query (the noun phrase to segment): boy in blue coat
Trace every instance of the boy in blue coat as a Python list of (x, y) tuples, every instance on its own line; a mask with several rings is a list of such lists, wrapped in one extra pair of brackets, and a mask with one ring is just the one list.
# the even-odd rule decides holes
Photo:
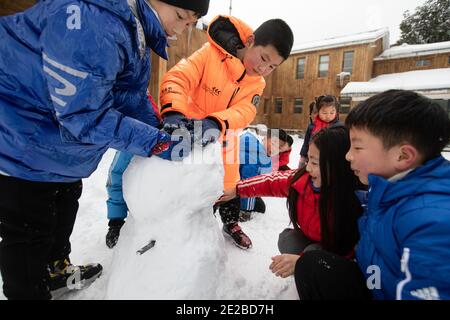
[[(270, 129), (269, 129), (265, 138), (261, 139), (257, 134), (250, 130), (246, 130), (240, 135), (239, 171), (241, 180), (272, 172), (271, 149), (271, 138)], [(240, 221), (247, 221), (251, 219), (252, 212), (256, 212), (265, 213), (265, 204), (261, 197), (255, 198), (240, 198)]]
[(5, 296), (9, 299), (50, 299), (54, 293), (69, 289), (68, 280), (74, 280), (79, 284), (88, 283), (100, 275), (102, 267), (98, 264), (74, 267), (69, 261), (70, 237), (74, 225), (82, 188), (81, 179), (89, 176), (95, 170), (105, 151), (111, 148), (146, 157), (157, 154), (166, 158), (175, 144), (171, 142), (171, 135), (154, 127), (159, 123), (148, 101), (146, 93), (150, 74), (150, 51), (166, 59), (167, 38), (179, 34), (207, 12), (209, 0), (184, 1), (178, 0), (61, 0), (57, 1), (40, 1), (33, 7), (21, 13), (0, 18), (0, 237), (0, 266)]
[[(361, 198), (366, 213), (359, 220), (360, 240), (356, 248), (357, 269), (353, 261), (341, 259), (332, 259), (330, 254), (316, 252), (299, 259), (296, 266), (296, 283), (301, 298), (351, 298), (443, 300), (450, 299), (450, 163), (440, 155), (450, 138), (450, 118), (438, 104), (427, 98), (411, 91), (392, 90), (377, 95), (363, 102), (351, 111), (346, 120), (346, 125), (350, 128), (351, 148), (346, 157), (361, 182), (369, 186), (368, 194)], [(307, 276), (308, 270), (317, 259), (330, 262), (326, 273), (319, 267)], [(310, 285), (321, 274), (326, 274), (315, 286)], [(333, 286), (326, 280), (339, 275), (339, 281), (331, 279)]]

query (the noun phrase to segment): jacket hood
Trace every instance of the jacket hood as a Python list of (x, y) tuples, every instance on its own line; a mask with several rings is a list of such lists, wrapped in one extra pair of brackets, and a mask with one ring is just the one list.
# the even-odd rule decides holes
[(369, 186), (375, 192), (371, 192), (369, 198), (369, 205), (380, 203), (381, 206), (388, 206), (399, 201), (401, 199), (407, 197), (416, 197), (428, 193), (438, 193), (450, 195), (450, 162), (441, 156), (429, 161), (422, 166), (412, 171), (403, 178), (394, 182), (389, 181), (381, 177), (373, 175), (369, 175)]
[(236, 57), (238, 49), (244, 48), (247, 41), (250, 36), (253, 35), (253, 30), (245, 23), (237, 18), (230, 16), (226, 16), (218, 15), (209, 25), (207, 33), (208, 41), (220, 50), (226, 55), (232, 55)]

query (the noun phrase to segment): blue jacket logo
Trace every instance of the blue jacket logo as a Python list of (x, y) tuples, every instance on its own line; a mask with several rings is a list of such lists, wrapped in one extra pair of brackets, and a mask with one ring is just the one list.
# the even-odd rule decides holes
[(77, 29), (77, 30), (81, 29), (81, 23), (80, 10), (79, 6), (75, 5), (69, 5), (67, 9), (66, 13), (71, 15), (67, 18), (66, 25), (69, 30), (72, 30)]
[[(76, 87), (72, 83), (62, 76), (55, 71), (51, 69), (46, 65), (44, 65), (43, 70), (53, 78), (60, 82), (60, 83), (64, 85), (64, 88), (55, 88), (55, 94), (62, 96), (71, 96), (75, 95), (77, 91)], [(87, 77), (88, 73), (79, 71), (69, 67), (61, 64), (51, 59), (44, 53), (43, 56), (44, 61), (50, 65), (68, 74), (84, 79)], [(66, 102), (62, 99), (50, 93), (53, 102), (54, 102), (63, 107), (66, 107)]]

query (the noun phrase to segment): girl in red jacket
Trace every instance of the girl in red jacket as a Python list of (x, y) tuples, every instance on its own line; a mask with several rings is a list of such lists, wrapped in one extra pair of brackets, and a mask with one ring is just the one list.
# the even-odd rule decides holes
[(300, 169), (263, 175), (244, 180), (238, 182), (236, 189), (227, 190), (220, 201), (238, 196), (245, 197), (287, 197), (290, 219), (295, 229), (286, 229), (280, 234), (278, 244), (279, 249), (282, 254), (274, 257), (270, 268), (276, 275), (284, 278), (293, 275), (296, 262), (304, 252), (312, 250), (323, 249), (344, 256), (352, 256), (354, 247), (358, 239), (357, 219), (363, 212), (355, 193), (358, 186), (358, 182), (345, 158), (346, 152), (350, 149), (349, 132), (344, 126), (334, 126), (320, 131), (312, 137), (308, 153), (309, 161), (306, 167)]

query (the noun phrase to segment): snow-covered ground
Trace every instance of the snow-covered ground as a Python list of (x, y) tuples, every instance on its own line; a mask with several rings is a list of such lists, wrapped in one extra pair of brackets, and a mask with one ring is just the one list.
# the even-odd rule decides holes
[[(228, 240), (224, 241), (226, 259), (223, 274), (218, 274), (220, 298), (233, 300), (248, 299), (298, 299), (293, 278), (283, 279), (275, 277), (269, 270), (272, 256), (278, 254), (277, 245), (278, 234), (289, 225), (285, 199), (266, 198), (267, 214), (257, 216), (249, 222), (241, 223), (244, 231), (249, 235), (253, 242), (253, 248), (247, 251), (242, 250), (236, 247)], [(87, 289), (66, 296), (67, 299), (105, 299), (108, 284), (115, 282), (111, 275), (114, 250), (108, 249), (105, 244), (105, 235), (107, 231), (106, 206), (105, 201), (107, 197), (105, 187), (108, 169), (114, 155), (114, 150), (108, 150), (95, 173), (89, 178), (84, 180), (84, 190), (80, 202), (80, 207), (74, 230), (71, 238), (72, 246), (71, 260), (76, 263), (100, 262), (104, 268), (103, 275)], [(303, 140), (295, 138), (290, 164), (292, 168), (296, 168), (299, 160), (299, 153)], [(139, 272), (128, 278), (137, 282), (147, 281), (145, 272)], [(220, 218), (216, 217), (217, 229), (221, 228)], [(161, 269), (161, 278), (157, 281), (165, 281), (164, 276), (165, 272)], [(445, 157), (450, 160), (450, 153), (444, 153)], [(202, 243), (197, 243), (199, 248), (208, 244)], [(0, 294), (0, 300), (5, 299), (2, 292)], [(183, 261), (179, 261), (180, 269), (183, 265)], [(168, 256), (173, 253), (167, 251)], [(145, 299), (145, 295), (140, 298)]]
[[(265, 198), (267, 209), (265, 214), (258, 215), (249, 222), (241, 223), (243, 229), (253, 241), (253, 248), (246, 251), (239, 249), (227, 239), (224, 239), (225, 265), (223, 274), (215, 275), (220, 279), (218, 291), (220, 299), (240, 300), (245, 299), (251, 300), (274, 299), (298, 299), (293, 278), (282, 279), (274, 276), (269, 269), (272, 256), (279, 254), (277, 246), (278, 234), (289, 225), (285, 199)], [(104, 268), (103, 275), (87, 289), (66, 296), (67, 299), (105, 299), (107, 294), (107, 288), (114, 280), (111, 276), (113, 268), (114, 251), (107, 248), (105, 244), (105, 235), (107, 231), (106, 206), (105, 202), (107, 198), (105, 186), (109, 167), (114, 155), (114, 150), (109, 150), (104, 156), (98, 168), (90, 178), (83, 180), (84, 188), (76, 223), (71, 237), (72, 249), (71, 259), (74, 264), (81, 264), (95, 262), (101, 263)], [(303, 140), (295, 138), (290, 164), (292, 168), (296, 168), (299, 160), (299, 153)], [(137, 282), (147, 281), (145, 273), (139, 272), (128, 278)], [(223, 226), (217, 213), (216, 219), (218, 231)], [(161, 277), (160, 281), (164, 281), (165, 270), (161, 270)], [(197, 243), (199, 248), (209, 245), (204, 243)], [(182, 269), (184, 262), (175, 260)], [(0, 299), (5, 299), (1, 292)], [(114, 272), (115, 276), (119, 273)]]

